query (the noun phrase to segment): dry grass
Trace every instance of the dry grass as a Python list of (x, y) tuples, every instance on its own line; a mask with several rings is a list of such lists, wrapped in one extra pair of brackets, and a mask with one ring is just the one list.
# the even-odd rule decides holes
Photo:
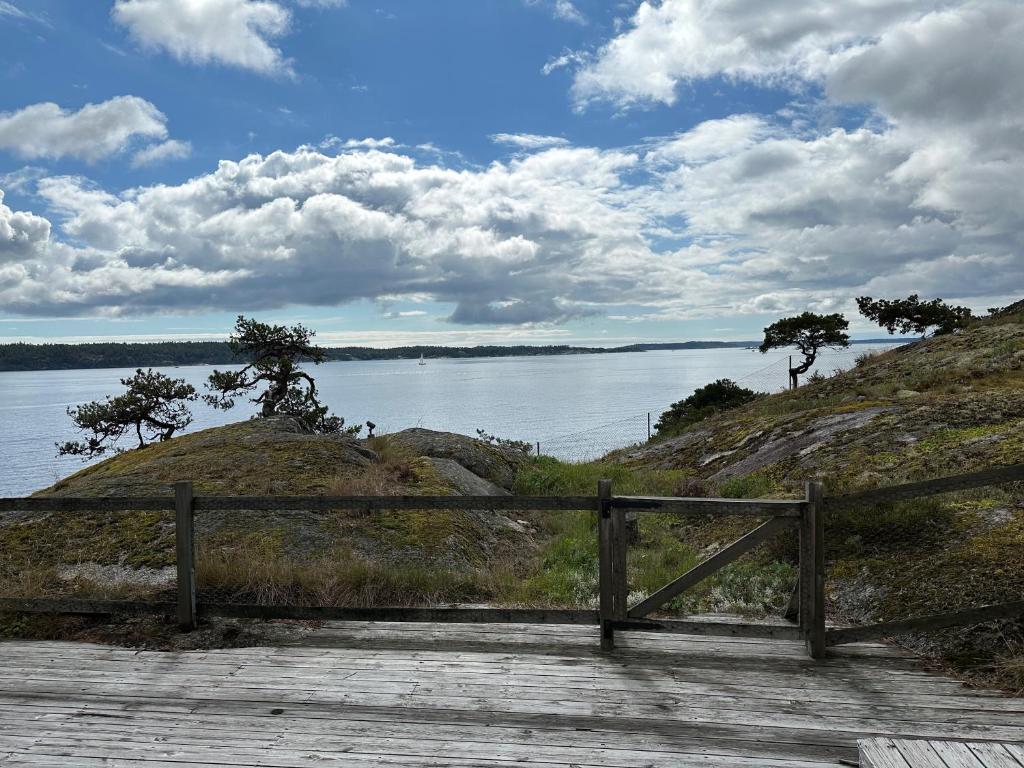
[(197, 579), (200, 590), (208, 600), (265, 604), (365, 607), (394, 606), (425, 606), (453, 603), (514, 599), (517, 585), (521, 580), (511, 563), (490, 563), (483, 568), (458, 570), (372, 562), (339, 546), (310, 556), (294, 556), (283, 552), (276, 538), (255, 534), (238, 539), (235, 543), (200, 550), (197, 560)]
[(417, 482), (416, 466), (417, 458), (413, 452), (384, 435), (371, 438), (367, 441), (367, 446), (377, 453), (378, 458), (367, 467), (337, 475), (332, 482), (328, 490), (329, 495), (348, 496), (389, 496), (402, 495), (410, 485)]
[(1006, 647), (1006, 652), (998, 656), (993, 663), (993, 674), (996, 684), (1018, 696), (1024, 696), (1024, 641), (1007, 640)]

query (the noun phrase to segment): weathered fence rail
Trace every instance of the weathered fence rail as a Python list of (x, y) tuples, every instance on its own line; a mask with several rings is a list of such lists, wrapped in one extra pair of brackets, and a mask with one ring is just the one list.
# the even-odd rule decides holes
[[(308, 496), (196, 496), (190, 482), (175, 483), (174, 496), (79, 498), (58, 497), (0, 498), (0, 512), (39, 512), (174, 511), (178, 598), (174, 603), (63, 598), (0, 598), (0, 612), (95, 614), (138, 613), (176, 614), (182, 629), (193, 629), (201, 616), (282, 619), (496, 623), (533, 623), (592, 624), (600, 627), (602, 649), (614, 648), (614, 632), (634, 630), (726, 636), (802, 639), (811, 657), (824, 657), (827, 646), (1024, 615), (1024, 601), (856, 627), (825, 628), (825, 515), (831, 512), (1004, 483), (1024, 481), (1024, 464), (828, 498), (821, 483), (807, 483), (803, 499), (784, 500), (614, 496), (611, 481), (600, 480), (595, 496)], [(572, 510), (597, 512), (599, 603), (598, 610), (414, 607), (353, 608), (328, 606), (233, 604), (197, 600), (194, 523), (196, 511), (315, 511), (450, 510)], [(730, 621), (664, 619), (650, 616), (678, 596), (780, 532), (795, 527), (799, 533), (799, 577), (787, 621), (739, 623)], [(629, 516), (639, 511), (688, 516), (750, 517), (760, 520), (758, 526), (634, 605), (628, 605)]]

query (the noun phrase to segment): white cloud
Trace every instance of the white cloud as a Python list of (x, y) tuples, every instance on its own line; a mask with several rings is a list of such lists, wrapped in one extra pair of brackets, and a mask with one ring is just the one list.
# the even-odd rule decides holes
[(327, 137), (318, 144), (319, 148), (324, 149), (338, 148), (343, 149), (386, 149), (396, 146), (395, 140), (390, 137), (377, 138), (369, 137), (362, 139), (341, 139), (333, 135)]
[(500, 133), (489, 136), (493, 143), (508, 144), (528, 150), (532, 150), (557, 146), (567, 146), (570, 142), (562, 137), (541, 135), (525, 133)]
[(43, 103), (32, 105), (12, 113), (0, 113), (0, 149), (4, 149), (26, 158), (49, 158), (74, 157), (91, 163), (122, 151), (136, 138), (163, 139), (167, 136), (166, 117), (150, 102), (135, 96), (119, 96), (98, 104), (88, 104), (77, 111), (65, 110), (53, 103)]
[[(0, 189), (0, 270), (5, 263), (18, 262), (42, 255), (50, 235), (50, 222), (44, 218), (25, 212), (15, 212), (4, 204), (4, 192)], [(0, 291), (3, 285), (3, 277), (0, 277)]]
[(547, 8), (553, 17), (557, 19), (583, 25), (587, 23), (586, 18), (578, 9), (571, 0), (524, 0), (528, 6), (539, 6)]
[(774, 134), (778, 134), (779, 130), (772, 127), (770, 123), (760, 116), (748, 114), (740, 114), (725, 118), (706, 121), (668, 141), (659, 142), (654, 151), (647, 157), (656, 163), (684, 164), (695, 165), (737, 153)]
[(29, 13), (8, 0), (0, 0), (0, 17), (5, 17), (9, 19), (14, 19), (18, 21), (31, 21), (45, 26), (50, 28), (51, 25), (45, 16)]
[(576, 74), (574, 97), (581, 103), (607, 97), (625, 104), (641, 101), (675, 102), (678, 84), (720, 75), (755, 82), (782, 84), (821, 77), (850, 55), (870, 46), (875, 37), (897, 23), (918, 18), (935, 8), (935, 0), (778, 0), (769, 4), (761, 0), (665, 0), (659, 4), (646, 0), (637, 9), (627, 29), (609, 42)]
[(29, 15), (27, 14), (12, 3), (8, 2), (5, 0), (0, 0), (0, 16), (6, 16), (18, 19), (30, 19)]
[(736, 114), (629, 150), (550, 146), (483, 168), (418, 159), (385, 139), (335, 140), (331, 146), (351, 149), (332, 156), (309, 147), (220, 163), (216, 170), (176, 186), (161, 185), (112, 194), (75, 177), (41, 179), (37, 192), (60, 220), (59, 236), (42, 237), (47, 219), (23, 213), (18, 250), (0, 281), (0, 305), (21, 314), (120, 314), (229, 308), (245, 312), (294, 304), (335, 305), (358, 299), (437, 301), (456, 306), (450, 320), (464, 324), (540, 326), (594, 313), (647, 320), (783, 312), (808, 308), (851, 311), (850, 299), (862, 293), (939, 295), (981, 308), (1000, 302), (990, 298), (1024, 290), (1024, 201), (1018, 180), (1024, 172), (1019, 156), (1002, 145), (987, 164), (961, 124), (947, 135), (922, 137), (918, 125), (833, 130), (817, 135), (793, 134), (769, 118)]
[(190, 142), (171, 139), (142, 149), (134, 154), (131, 164), (134, 168), (149, 166), (170, 160), (187, 158), (191, 155), (192, 147)]
[(560, 55), (549, 59), (541, 69), (542, 74), (546, 76), (559, 69), (565, 68), (574, 65), (583, 65), (589, 58), (580, 52), (566, 51)]
[(291, 64), (271, 42), (290, 30), (291, 14), (285, 7), (271, 0), (116, 0), (112, 13), (114, 20), (128, 29), (133, 38), (145, 48), (166, 51), (181, 61), (203, 64), (217, 63), (271, 75), (292, 75)]

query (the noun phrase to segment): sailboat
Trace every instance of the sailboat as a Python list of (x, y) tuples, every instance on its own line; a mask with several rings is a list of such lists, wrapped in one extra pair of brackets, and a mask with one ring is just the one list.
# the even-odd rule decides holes
[(424, 354), (423, 356), (422, 352), (419, 360), (418, 365), (422, 366), (426, 365), (425, 359), (424, 358)]

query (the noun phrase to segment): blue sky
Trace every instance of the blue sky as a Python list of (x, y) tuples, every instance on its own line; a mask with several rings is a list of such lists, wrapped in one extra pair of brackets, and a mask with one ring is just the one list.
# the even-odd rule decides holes
[[(855, 295), (940, 294), (980, 309), (1013, 299), (1023, 287), (1018, 171), (1024, 166), (1017, 38), (1024, 12), (1008, 1), (778, 2), (673, 0), (650, 4), (570, 0), (462, 0), (387, 2), (320, 0), (5, 0), (0, 12), (0, 339), (221, 337), (239, 312), (281, 321), (305, 321), (332, 343), (585, 343), (757, 337), (761, 327), (782, 314), (808, 309), (854, 313)], [(879, 335), (855, 319), (857, 335)]]

